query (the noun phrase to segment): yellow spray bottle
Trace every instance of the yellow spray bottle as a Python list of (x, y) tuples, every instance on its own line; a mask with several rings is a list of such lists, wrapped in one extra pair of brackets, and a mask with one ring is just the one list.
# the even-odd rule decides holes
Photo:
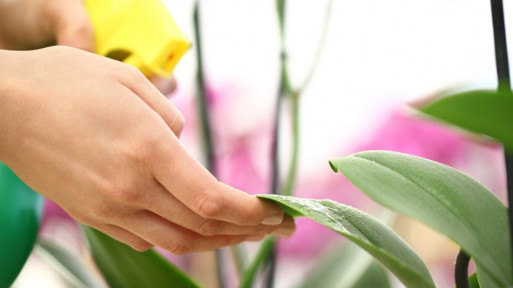
[(176, 24), (165, 5), (159, 0), (86, 0), (85, 5), (93, 25), (95, 36), (96, 53), (111, 58), (125, 62), (136, 67), (147, 76), (155, 74), (164, 77), (169, 77), (177, 63), (190, 46), (189, 42), (184, 36)]

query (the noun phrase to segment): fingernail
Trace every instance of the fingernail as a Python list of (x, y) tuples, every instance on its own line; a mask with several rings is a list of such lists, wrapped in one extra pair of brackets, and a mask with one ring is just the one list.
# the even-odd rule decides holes
[(265, 218), (261, 223), (264, 225), (278, 225), (282, 223), (284, 216), (284, 214), (280, 214), (273, 214)]
[(273, 231), (271, 234), (278, 237), (283, 238), (289, 238), (294, 233), (295, 229), (294, 227), (288, 226), (283, 226), (285, 227), (280, 227)]

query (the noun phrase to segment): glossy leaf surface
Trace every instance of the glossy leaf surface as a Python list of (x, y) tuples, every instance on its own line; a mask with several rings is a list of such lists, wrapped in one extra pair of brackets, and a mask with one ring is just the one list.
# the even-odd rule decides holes
[(267, 195), (257, 195), (259, 197), (271, 200), (282, 206), (285, 212), (293, 217), (305, 216), (337, 232), (353, 242), (365, 250), (386, 267), (404, 284), (408, 287), (434, 287), (434, 284), (428, 271), (421, 259), (418, 256), (398, 235), (385, 225), (370, 215), (351, 207), (329, 200), (306, 199), (279, 195)]
[(436, 230), (446, 235), (458, 244), (468, 254), (472, 256), (478, 268), (478, 272), (485, 273), (487, 278), (493, 279), (497, 287), (513, 286), (510, 255), (508, 218), (506, 206), (494, 195), (480, 184), (468, 176), (450, 167), (432, 161), (409, 155), (386, 151), (367, 151), (340, 158), (329, 161), (334, 171), (339, 171), (343, 174), (358, 188), (377, 202), (386, 207), (419, 220)]

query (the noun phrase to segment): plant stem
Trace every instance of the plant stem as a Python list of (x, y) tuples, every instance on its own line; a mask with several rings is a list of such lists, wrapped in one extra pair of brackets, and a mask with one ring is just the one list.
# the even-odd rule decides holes
[[(498, 87), (497, 89), (499, 93), (505, 93), (511, 96), (511, 86), (508, 57), (507, 48), (507, 43), (505, 29), (505, 24), (503, 4), (502, 0), (491, 0), (491, 6), (493, 26), (496, 64), (498, 83)], [(513, 156), (505, 149), (504, 151), (505, 159), (507, 186), (508, 209), (509, 217), (510, 239), (511, 258), (513, 262), (513, 209), (510, 208), (513, 203)], [(503, 123), (506, 125), (513, 125), (513, 123)]]
[[(216, 175), (214, 151), (209, 118), (208, 103), (207, 94), (205, 86), (202, 52), (199, 8), (199, 0), (195, 1), (193, 16), (196, 46), (197, 70), (197, 75), (198, 104), (203, 142), (203, 148), (205, 155), (206, 167), (211, 174)], [(217, 249), (216, 252), (217, 272), (218, 284), (220, 288), (226, 287), (224, 276), (222, 249)]]
[(239, 245), (230, 246), (233, 257), (233, 260), (235, 264), (236, 271), (239, 278), (241, 279), (243, 278), (243, 274), (247, 267), (246, 268), (247, 265), (246, 252), (243, 245), (239, 243)]
[(289, 97), (290, 101), (292, 116), (291, 114), (292, 120), (292, 153), (290, 162), (288, 175), (286, 185), (284, 189), (282, 194), (290, 197), (293, 193), (297, 172), (297, 168), (299, 152), (299, 139), (300, 127), (299, 104), (299, 93), (294, 93)]
[(271, 251), (273, 250), (275, 239), (273, 236), (268, 236), (263, 241), (258, 252), (250, 266), (245, 270), (241, 284), (238, 288), (250, 288), (254, 285), (255, 277), (262, 263), (265, 263), (268, 258), (272, 255)]
[(470, 256), (469, 256), (462, 250), (460, 250), (457, 256), (455, 266), (455, 280), (456, 288), (469, 288), (470, 286), (469, 280), (468, 277), (468, 269), (470, 261)]
[(505, 29), (505, 21), (504, 17), (503, 4), (502, 0), (491, 0), (492, 18), (493, 24), (496, 68), (498, 79), (498, 91), (504, 92), (511, 93), (511, 89), (509, 67), (506, 36)]
[(310, 67), (307, 75), (303, 82), (299, 87), (299, 92), (304, 91), (309, 84), (315, 72), (319, 62), (326, 41), (328, 29), (331, 17), (332, 4), (333, 0), (328, 0), (326, 7), (325, 15), (323, 24), (322, 33), (319, 44), (316, 51), (315, 55)]
[(196, 76), (198, 93), (198, 106), (200, 114), (200, 119), (203, 142), (203, 148), (206, 159), (205, 158), (206, 168), (213, 174), (215, 174), (215, 162), (209, 117), (207, 94), (205, 86), (201, 39), (201, 32), (199, 20), (199, 1), (196, 1), (194, 8), (194, 23), (196, 55), (198, 68)]
[[(274, 118), (275, 117), (272, 146), (271, 149), (271, 161), (272, 165), (271, 176), (271, 185), (270, 189), (272, 194), (279, 194), (279, 176), (280, 172), (279, 157), (279, 146), (280, 140), (279, 134), (281, 119), (282, 104), (286, 94), (285, 89), (284, 76), (283, 64), (282, 66), (282, 72), (276, 105)], [(269, 263), (269, 271), (267, 277), (267, 285), (266, 287), (270, 288), (274, 287), (274, 275), (276, 263), (275, 252), (275, 239), (269, 244), (271, 248), (265, 249), (269, 255), (268, 257), (260, 259), (268, 259)], [(282, 53), (282, 58), (286, 57), (283, 51)], [(261, 248), (264, 249), (265, 247)]]

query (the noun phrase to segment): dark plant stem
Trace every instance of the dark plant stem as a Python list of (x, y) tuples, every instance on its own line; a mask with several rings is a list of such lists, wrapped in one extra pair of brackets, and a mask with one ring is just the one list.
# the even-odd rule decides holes
[[(201, 43), (201, 33), (199, 15), (199, 1), (196, 1), (194, 8), (193, 16), (196, 47), (197, 68), (197, 76), (196, 74), (198, 97), (198, 107), (200, 114), (200, 119), (203, 142), (203, 148), (205, 155), (205, 164), (210, 173), (214, 175), (216, 174), (216, 169), (214, 152), (209, 117), (207, 93), (206, 91), (205, 84)], [(216, 253), (218, 284), (220, 288), (226, 287), (224, 276), (223, 254), (221, 249), (217, 249)]]
[[(272, 165), (271, 176), (271, 185), (270, 189), (272, 194), (279, 194), (279, 177), (280, 173), (279, 156), (279, 138), (280, 130), (282, 105), (285, 97), (286, 97), (285, 82), (285, 76), (283, 72), (283, 65), (282, 70), (280, 84), (276, 103), (274, 124), (273, 133), (274, 133), (272, 142), (271, 153), (271, 161)], [(267, 276), (267, 287), (271, 288), (274, 287), (275, 272), (276, 264), (276, 246), (277, 240), (275, 240), (269, 250), (268, 265), (269, 268)], [(282, 53), (281, 57), (286, 57), (285, 52)]]
[[(511, 95), (511, 84), (507, 48), (507, 42), (505, 30), (505, 22), (503, 4), (502, 0), (491, 0), (491, 6), (493, 26), (496, 64), (498, 83), (498, 92)], [(508, 151), (504, 150), (507, 181), (508, 206), (510, 235), (511, 258), (513, 261), (513, 211), (510, 206), (513, 202), (513, 155)], [(504, 123), (507, 125), (513, 125), (513, 123)]]
[(213, 148), (213, 144), (209, 119), (208, 103), (207, 94), (205, 86), (202, 52), (200, 23), (199, 16), (199, 1), (196, 1), (194, 9), (194, 23), (196, 55), (198, 68), (196, 76), (198, 95), (198, 106), (200, 114), (200, 119), (203, 142), (203, 149), (205, 153), (205, 163), (207, 169), (213, 174), (215, 174), (215, 161)]
[(469, 256), (462, 250), (460, 250), (457, 256), (455, 266), (455, 280), (456, 288), (470, 288), (470, 285), (468, 277), (468, 269), (470, 261), (470, 256)]
[[(271, 194), (279, 194), (279, 178), (280, 173), (279, 158), (279, 137), (280, 131), (282, 104), (287, 94), (288, 82), (288, 77), (286, 67), (286, 59), (287, 57), (284, 42), (284, 21), (286, 0), (277, 0), (276, 5), (278, 16), (280, 32), (281, 53), (280, 54), (280, 79), (276, 102), (275, 114), (274, 131), (271, 150), (271, 161), (272, 165), (271, 176), (271, 186), (270, 188)], [(276, 248), (277, 240), (274, 240), (269, 250), (267, 279), (266, 280), (268, 288), (273, 288), (275, 280), (276, 260)]]
[(503, 4), (502, 0), (491, 0), (492, 19), (493, 23), (494, 39), (495, 53), (496, 63), (496, 67), (498, 79), (498, 91), (504, 92), (511, 93), (511, 89), (509, 67), (506, 36), (505, 29), (505, 21), (504, 17)]

